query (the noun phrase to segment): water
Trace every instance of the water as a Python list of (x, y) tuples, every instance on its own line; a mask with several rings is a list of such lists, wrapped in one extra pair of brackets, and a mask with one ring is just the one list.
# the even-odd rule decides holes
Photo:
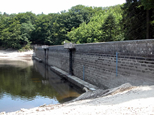
[(5, 112), (10, 112), (14, 111), (19, 110), (22, 108), (27, 108), (25, 109), (36, 107), (45, 104), (56, 104), (61, 103), (72, 100), (73, 99), (79, 96), (82, 92), (77, 88), (64, 79), (58, 76), (58, 75), (51, 71), (49, 67), (43, 64), (34, 61), (34, 65), (25, 62), (19, 61), (6, 61), (2, 60), (4, 61), (0, 61), (0, 112), (7, 111)]

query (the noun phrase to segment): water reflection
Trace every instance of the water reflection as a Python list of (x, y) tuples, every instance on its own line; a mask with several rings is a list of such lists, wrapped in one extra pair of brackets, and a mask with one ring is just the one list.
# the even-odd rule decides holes
[(75, 87), (66, 80), (62, 78), (58, 75), (52, 71), (50, 69), (47, 65), (40, 63), (36, 61), (35, 60), (34, 65), (36, 70), (39, 71), (42, 76), (43, 76), (42, 83), (45, 85), (49, 84), (52, 88), (56, 90), (57, 94), (56, 96), (57, 100), (61, 103), (71, 100), (77, 97), (82, 93), (80, 89), (77, 89), (77, 87)]
[(4, 61), (0, 61), (0, 112), (4, 111), (8, 112), (18, 110), (21, 108), (27, 108), (39, 106), (45, 104), (43, 103), (49, 104), (53, 104), (65, 102), (74, 98), (78, 97), (82, 92), (76, 90), (75, 87), (71, 87), (71, 84), (64, 80), (56, 74), (53, 72), (49, 70), (48, 66), (45, 65), (34, 61), (34, 65), (30, 65), (24, 62), (20, 61), (6, 61), (2, 60)]

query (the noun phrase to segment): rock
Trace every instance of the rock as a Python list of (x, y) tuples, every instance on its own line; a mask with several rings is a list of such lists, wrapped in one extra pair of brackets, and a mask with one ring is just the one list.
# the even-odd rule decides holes
[(122, 92), (126, 90), (128, 90), (134, 87), (129, 83), (124, 83), (126, 84), (122, 84), (121, 86), (115, 88), (109, 89), (109, 91), (103, 95), (102, 96), (112, 95), (117, 93)]
[(6, 113), (5, 112), (1, 112), (0, 115), (6, 115)]
[(39, 107), (45, 107), (47, 105), (45, 104), (44, 104)]
[(21, 110), (22, 112), (26, 112), (28, 110), (23, 108)]
[(80, 96), (73, 100), (73, 102), (76, 101), (85, 99), (89, 99), (101, 97), (114, 94), (116, 93), (123, 92), (124, 91), (132, 88), (132, 85), (128, 83), (126, 83), (118, 87), (110, 89), (105, 90), (101, 89), (96, 89), (98, 90), (91, 91), (84, 87), (84, 91), (85, 90), (87, 91)]
[(84, 87), (83, 90), (87, 92), (89, 91), (88, 88)]

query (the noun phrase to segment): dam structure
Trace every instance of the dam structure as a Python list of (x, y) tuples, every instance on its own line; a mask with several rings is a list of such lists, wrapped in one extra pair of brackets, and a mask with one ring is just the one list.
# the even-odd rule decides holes
[(129, 83), (135, 86), (144, 85), (154, 85), (154, 40), (152, 39), (148, 39), (144, 40), (121, 41), (111, 42), (98, 43), (80, 44), (68, 44), (53, 46), (39, 46), (34, 48), (35, 56), (36, 58), (50, 66), (52, 70), (58, 70), (58, 73), (68, 75), (71, 79), (71, 76), (76, 77), (82, 80), (100, 88), (112, 88), (116, 87), (125, 83)]

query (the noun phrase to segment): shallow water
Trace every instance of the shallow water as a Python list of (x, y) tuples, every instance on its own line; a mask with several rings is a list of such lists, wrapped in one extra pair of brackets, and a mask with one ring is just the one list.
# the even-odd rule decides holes
[(8, 61), (2, 60), (4, 61), (0, 61), (0, 112), (4, 111), (9, 112), (19, 110), (22, 108), (26, 108), (26, 109), (39, 106), (45, 104), (56, 104), (66, 102), (71, 100), (77, 97), (82, 93), (79, 88), (76, 87), (71, 84), (66, 80), (62, 78), (53, 72), (52, 71), (51, 72), (49, 67), (41, 63), (34, 61), (34, 65), (30, 65), (25, 62), (19, 61)]

